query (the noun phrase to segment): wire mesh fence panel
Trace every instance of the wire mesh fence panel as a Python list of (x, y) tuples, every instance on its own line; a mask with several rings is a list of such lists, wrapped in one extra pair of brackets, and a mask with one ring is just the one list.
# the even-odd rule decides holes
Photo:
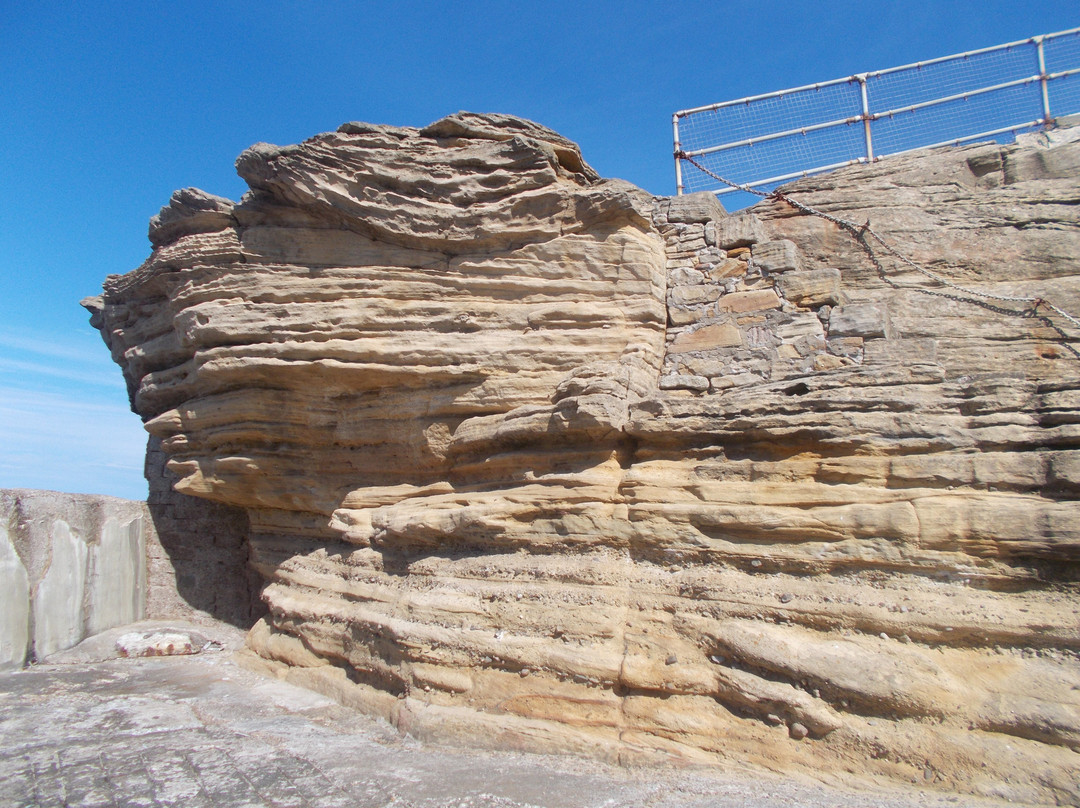
[[(823, 165), (856, 160), (866, 152), (862, 123), (850, 123), (827, 129), (798, 132), (779, 138), (752, 142), (733, 149), (699, 155), (696, 160), (715, 172), (740, 183), (762, 180), (799, 172), (816, 160)], [(716, 182), (703, 172), (695, 171), (686, 176), (687, 191), (713, 190)]]
[[(993, 92), (958, 98), (914, 111), (902, 111), (872, 121), (875, 153), (881, 155), (895, 154), (911, 149), (948, 142), (962, 142), (974, 136), (1023, 123), (1029, 125), (1042, 119), (1041, 94), (1026, 83)], [(1012, 138), (1012, 134), (1002, 133), (1001, 137)], [(980, 139), (991, 139), (992, 136), (983, 135)]]
[(713, 145), (750, 139), (755, 139), (790, 128), (794, 120), (801, 128), (858, 115), (860, 111), (859, 90), (856, 83), (844, 81), (823, 87), (787, 93), (755, 100), (746, 100), (705, 110), (686, 119), (686, 136), (697, 143)]
[(1044, 48), (1047, 70), (1052, 73), (1080, 66), (1080, 29), (1073, 30), (1046, 37), (1044, 41)]
[[(1073, 114), (1080, 113), (1080, 29), (1045, 40), (1044, 45), (1046, 68), (1050, 77), (1047, 83), (1050, 109), (1054, 111), (1063, 110), (1062, 114)], [(1070, 71), (1075, 71), (1068, 75), (1059, 75)]]
[(923, 103), (932, 100), (970, 92), (1008, 82), (1035, 77), (1039, 72), (1037, 50), (1032, 44), (1026, 44), (943, 59), (904, 68), (881, 71), (868, 74), (868, 90), (873, 111), (881, 112), (904, 106)]
[(927, 146), (978, 140), (1011, 141), (1017, 133), (1052, 124), (1054, 119), (1080, 112), (1080, 28), (1047, 36), (822, 83), (678, 112), (674, 117), (678, 193), (707, 190), (719, 193), (730, 211), (754, 202), (757, 196), (731, 187), (717, 178), (767, 191), (797, 177)]
[(1050, 81), (1048, 85), (1048, 91), (1051, 109), (1080, 110), (1080, 74), (1075, 74)]

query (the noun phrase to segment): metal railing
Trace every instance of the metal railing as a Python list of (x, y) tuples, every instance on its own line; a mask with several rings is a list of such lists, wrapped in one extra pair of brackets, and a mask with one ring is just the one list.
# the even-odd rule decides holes
[(733, 210), (757, 200), (750, 194), (723, 185), (684, 159), (688, 157), (699, 165), (734, 182), (760, 190), (770, 190), (786, 181), (913, 150), (987, 139), (1009, 142), (1019, 133), (1053, 125), (1057, 117), (1080, 112), (1080, 27), (1011, 43), (897, 67), (676, 112), (673, 117), (677, 193), (710, 190), (720, 195), (737, 194), (724, 204)]

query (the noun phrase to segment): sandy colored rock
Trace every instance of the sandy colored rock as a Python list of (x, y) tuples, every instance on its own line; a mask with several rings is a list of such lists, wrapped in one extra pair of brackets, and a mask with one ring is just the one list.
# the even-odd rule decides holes
[(700, 192), (673, 197), (667, 201), (667, 210), (666, 214), (668, 222), (683, 223), (705, 223), (726, 218), (727, 214), (716, 195), (710, 192)]
[(766, 272), (775, 273), (798, 272), (802, 267), (801, 259), (796, 244), (788, 239), (778, 239), (757, 244), (752, 248), (753, 262)]
[[(154, 252), (138, 270), (108, 280), (94, 317), (126, 376), (136, 409), (161, 443), (182, 492), (247, 510), (253, 563), (264, 579), (268, 616), (248, 634), (249, 646), (291, 679), (383, 716), (416, 735), (629, 760), (757, 761), (781, 770), (913, 779), (941, 788), (1031, 802), (1080, 800), (1080, 625), (1075, 619), (1080, 548), (1077, 463), (1080, 366), (1069, 324), (930, 293), (941, 289), (895, 261), (883, 278), (862, 248), (835, 225), (768, 199), (751, 212), (704, 222), (625, 183), (598, 179), (569, 141), (529, 121), (462, 114), (420, 130), (353, 123), (295, 146), (255, 145), (237, 163), (253, 191), (231, 207), (191, 192), (162, 213)], [(1038, 295), (1080, 312), (1080, 183), (1069, 169), (1080, 143), (1028, 146), (983, 145), (902, 156), (801, 181), (791, 191), (806, 203), (872, 226), (907, 255), (962, 284), (999, 295)], [(806, 273), (840, 270), (844, 305), (798, 312), (776, 294), (777, 278), (747, 269), (691, 317), (669, 316), (666, 274), (705, 255), (788, 241)]]
[(836, 306), (843, 301), (840, 271), (830, 268), (815, 270), (786, 272), (777, 280), (777, 286), (786, 299), (800, 306), (815, 307), (826, 305)]
[(692, 331), (685, 332), (675, 339), (669, 348), (670, 353), (680, 353), (693, 351), (708, 350), (715, 348), (740, 346), (742, 342), (741, 333), (737, 327), (730, 323), (718, 323), (711, 325), (707, 325)]
[(748, 291), (738, 292), (726, 295), (717, 302), (717, 311), (737, 313), (744, 313), (776, 308), (780, 307), (780, 300), (773, 289), (756, 289)]

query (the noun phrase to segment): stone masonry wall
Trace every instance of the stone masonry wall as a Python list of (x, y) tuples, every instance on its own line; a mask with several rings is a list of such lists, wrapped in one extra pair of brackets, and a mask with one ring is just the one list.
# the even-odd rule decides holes
[(714, 195), (706, 193), (661, 199), (654, 212), (654, 221), (665, 240), (668, 276), (668, 324), (666, 357), (660, 388), (712, 392), (862, 363), (866, 340), (883, 340), (887, 335), (887, 316), (881, 305), (848, 303), (839, 268), (804, 268), (804, 258), (793, 241), (772, 238), (763, 222), (751, 212), (728, 217)]

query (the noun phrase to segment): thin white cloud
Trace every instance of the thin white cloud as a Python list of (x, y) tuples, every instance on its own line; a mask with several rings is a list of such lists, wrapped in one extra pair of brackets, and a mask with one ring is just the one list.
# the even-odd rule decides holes
[(15, 374), (25, 382), (27, 374), (45, 376), (83, 384), (121, 390), (125, 388), (120, 369), (114, 365), (102, 366), (92, 370), (66, 365), (54, 365), (0, 357), (0, 374)]
[(92, 342), (94, 335), (88, 325), (88, 338), (81, 338), (76, 341), (59, 341), (53, 337), (46, 337), (38, 333), (29, 335), (24, 332), (16, 333), (0, 328), (0, 348), (54, 358), (94, 364), (111, 364), (108, 349), (98, 337), (99, 350), (95, 350)]
[(68, 394), (29, 390), (0, 385), (0, 487), (40, 488), (83, 493), (97, 493), (132, 498), (145, 498), (146, 488), (142, 473), (146, 434), (138, 417), (128, 411), (122, 396), (116, 401), (88, 397), (83, 390), (74, 389)]

